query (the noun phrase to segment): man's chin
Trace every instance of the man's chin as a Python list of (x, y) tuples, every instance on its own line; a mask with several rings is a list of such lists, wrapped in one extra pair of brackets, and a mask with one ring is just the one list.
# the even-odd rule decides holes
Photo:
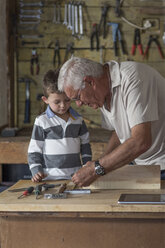
[(94, 109), (98, 109), (100, 107), (97, 105), (91, 105), (93, 104), (89, 105), (88, 106)]

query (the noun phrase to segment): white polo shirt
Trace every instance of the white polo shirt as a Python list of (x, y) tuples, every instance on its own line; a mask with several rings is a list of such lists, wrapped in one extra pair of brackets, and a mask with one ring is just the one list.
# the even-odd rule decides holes
[(112, 61), (107, 64), (109, 64), (112, 92), (111, 104), (111, 108), (110, 112), (103, 107), (101, 108), (102, 116), (102, 126), (107, 129), (111, 130), (115, 130), (119, 138), (121, 143), (125, 142), (129, 138), (131, 137), (131, 128), (138, 124), (151, 121), (152, 141), (152, 145), (150, 149), (135, 159), (135, 163), (143, 165), (146, 164), (156, 164), (161, 165), (161, 169), (165, 169), (165, 80), (156, 70), (149, 66), (145, 64), (134, 62), (121, 62), (120, 64), (114, 61)]

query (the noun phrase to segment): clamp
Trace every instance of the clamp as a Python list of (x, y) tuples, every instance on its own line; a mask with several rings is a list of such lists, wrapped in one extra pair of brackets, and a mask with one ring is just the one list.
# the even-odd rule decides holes
[(91, 50), (95, 49), (94, 48), (93, 46), (94, 38), (96, 39), (96, 49), (98, 52), (99, 48), (99, 39), (98, 26), (95, 22), (92, 26), (92, 31), (90, 39), (91, 46)]
[(164, 59), (164, 55), (161, 49), (160, 44), (157, 38), (157, 36), (150, 35), (149, 38), (149, 39), (146, 49), (144, 53), (144, 57), (148, 56), (148, 52), (150, 47), (153, 42), (155, 42), (157, 46), (159, 52), (162, 59)]
[(39, 63), (38, 56), (37, 52), (35, 48), (32, 49), (31, 64), (30, 68), (31, 74), (32, 75), (34, 75), (34, 69), (33, 68), (35, 62), (36, 64), (36, 73), (38, 76), (40, 68), (39, 67)]
[(58, 67), (59, 67), (61, 63), (60, 52), (60, 47), (59, 40), (56, 40), (55, 45), (54, 51), (53, 64), (55, 67), (56, 63), (56, 57), (57, 59)]
[(140, 31), (137, 27), (135, 30), (134, 37), (134, 42), (132, 46), (131, 53), (133, 56), (135, 53), (136, 47), (138, 46), (139, 51), (142, 56), (143, 52), (142, 46), (141, 42)]
[(99, 35), (100, 33), (100, 32), (102, 24), (103, 24), (103, 37), (105, 40), (106, 36), (106, 19), (109, 7), (107, 4), (103, 4), (105, 5), (102, 7), (102, 13), (100, 21), (98, 31), (99, 29)]

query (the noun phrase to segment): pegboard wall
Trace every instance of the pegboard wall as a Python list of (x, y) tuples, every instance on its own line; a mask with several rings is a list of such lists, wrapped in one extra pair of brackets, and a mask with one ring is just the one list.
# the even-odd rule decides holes
[[(164, 62), (164, 51), (165, 45), (163, 42), (165, 11), (164, 1), (138, 0), (116, 0), (104, 1), (96, 0), (76, 1), (28, 0), (16, 0), (16, 21), (14, 25), (16, 43), (15, 64), (15, 114), (15, 125), (19, 127), (29, 126), (33, 125), (34, 119), (43, 109), (40, 99), (42, 92), (42, 83), (43, 75), (50, 69), (56, 68), (69, 58), (73, 54), (77, 56), (89, 58), (102, 63), (111, 60), (121, 61), (130, 60), (146, 63), (157, 69), (165, 77)], [(87, 119), (99, 126), (100, 122), (100, 111), (91, 109), (87, 107), (83, 107), (77, 110)], [(143, 53), (142, 55), (138, 46), (132, 55), (132, 47), (134, 40), (135, 28), (138, 28), (137, 35), (140, 34)], [(154, 40), (148, 52), (144, 57), (144, 51), (146, 50), (150, 35), (157, 39), (160, 45), (162, 53), (161, 55)], [(25, 104), (29, 94), (30, 100), (30, 115), (25, 115), (26, 110)], [(116, 38), (116, 52), (114, 48), (114, 42)], [(93, 35), (93, 41), (90, 40)], [(29, 84), (27, 80), (30, 80)]]

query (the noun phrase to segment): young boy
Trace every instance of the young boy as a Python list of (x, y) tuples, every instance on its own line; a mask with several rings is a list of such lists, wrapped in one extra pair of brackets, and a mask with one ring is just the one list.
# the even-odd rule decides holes
[[(82, 117), (74, 110), (70, 106), (70, 99), (65, 94), (58, 91), (57, 80), (58, 82), (58, 71), (49, 70), (45, 75), (43, 81), (43, 91), (44, 95), (42, 99), (48, 106), (45, 112), (36, 118), (35, 121), (31, 138), (28, 150), (28, 161), (32, 176), (32, 182), (38, 182), (45, 178), (46, 180), (59, 179), (70, 179), (73, 174), (84, 164), (92, 158), (91, 153), (91, 148), (89, 142), (89, 133)], [(79, 158), (81, 153), (81, 159)]]

